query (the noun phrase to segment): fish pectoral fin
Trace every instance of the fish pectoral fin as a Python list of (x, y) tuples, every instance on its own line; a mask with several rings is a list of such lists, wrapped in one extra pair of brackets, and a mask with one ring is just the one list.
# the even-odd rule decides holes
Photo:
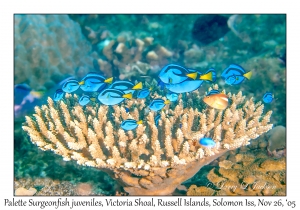
[(202, 75), (198, 78), (201, 80), (206, 80), (213, 81), (212, 75), (213, 77), (212, 72), (209, 72), (209, 73)]
[(190, 78), (195, 80), (197, 77), (197, 72), (192, 73), (186, 74), (186, 76)]
[(143, 86), (142, 82), (137, 83), (132, 89), (134, 90), (141, 89), (143, 88)]
[(252, 76), (252, 72), (250, 71), (244, 74), (242, 75), (249, 80)]
[(103, 81), (106, 82), (104, 83), (108, 83), (111, 84), (113, 80), (113, 77), (111, 77)]

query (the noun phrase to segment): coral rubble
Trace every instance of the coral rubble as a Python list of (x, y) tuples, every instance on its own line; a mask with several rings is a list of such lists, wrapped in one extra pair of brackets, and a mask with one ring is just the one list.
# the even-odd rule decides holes
[[(184, 181), (190, 178), (203, 166), (211, 162), (229, 150), (233, 150), (242, 146), (250, 144), (250, 140), (255, 138), (271, 129), (273, 124), (269, 124), (271, 111), (263, 114), (264, 105), (260, 102), (254, 103), (253, 98), (246, 100), (242, 93), (234, 94), (227, 94), (232, 101), (231, 105), (223, 111), (218, 111), (207, 107), (202, 110), (201, 96), (198, 90), (187, 94), (187, 101), (180, 98), (178, 104), (171, 104), (161, 111), (161, 119), (156, 127), (154, 120), (155, 113), (147, 111), (145, 99), (135, 99), (126, 101), (126, 106), (131, 110), (128, 114), (122, 105), (117, 105), (110, 107), (95, 103), (90, 106), (83, 107), (79, 105), (77, 95), (66, 94), (66, 99), (55, 104), (52, 99), (48, 97), (48, 105), (34, 108), (36, 113), (32, 117), (26, 116), (26, 122), (22, 128), (28, 133), (33, 143), (43, 150), (50, 150), (63, 157), (65, 161), (73, 159), (79, 164), (99, 168), (106, 172), (119, 182), (130, 195), (169, 195)], [(137, 120), (144, 119), (144, 124), (138, 126), (136, 130), (126, 132), (120, 128), (121, 121), (129, 118)], [(204, 136), (213, 138), (217, 145), (212, 148), (204, 148), (197, 141)], [(159, 91), (155, 91), (151, 97), (159, 97)], [(230, 176), (231, 172), (223, 171)], [(213, 89), (218, 89), (216, 84)]]

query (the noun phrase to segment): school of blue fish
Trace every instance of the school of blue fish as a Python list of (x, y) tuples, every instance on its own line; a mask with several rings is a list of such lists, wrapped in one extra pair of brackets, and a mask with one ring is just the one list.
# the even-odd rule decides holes
[[(213, 83), (217, 80), (217, 75), (215, 69), (211, 68), (204, 72), (194, 69), (190, 69), (177, 64), (169, 64), (162, 68), (158, 76), (158, 87), (162, 90), (167, 88), (166, 99), (158, 98), (151, 98), (151, 94), (153, 87), (143, 87), (142, 82), (134, 83), (130, 81), (116, 81), (112, 78), (106, 78), (99, 74), (95, 73), (88, 73), (83, 79), (79, 81), (73, 78), (69, 79), (63, 83), (61, 88), (57, 90), (54, 95), (54, 101), (58, 101), (63, 100), (65, 93), (72, 93), (80, 89), (84, 92), (83, 93), (78, 102), (82, 107), (97, 102), (97, 100), (104, 105), (110, 106), (122, 103), (125, 100), (129, 100), (133, 98), (142, 99), (150, 97), (151, 99), (148, 108), (156, 113), (154, 120), (157, 127), (162, 114), (159, 113), (167, 104), (176, 102), (178, 100), (179, 94), (191, 92), (200, 88), (203, 82)], [(222, 71), (221, 77), (227, 85), (233, 86), (238, 85), (248, 80), (252, 77), (252, 71), (247, 71), (239, 65), (235, 64), (232, 64)], [(212, 90), (203, 98), (203, 102), (210, 107), (223, 110), (228, 106), (229, 100), (227, 95), (219, 92), (218, 90)], [(136, 129), (138, 125), (144, 122), (141, 120), (137, 121), (133, 119), (127, 119), (122, 122), (120, 127), (126, 131), (132, 130)], [(202, 146), (210, 148), (215, 146), (214, 140), (208, 137), (203, 137), (197, 142)], [(266, 92), (263, 97), (263, 102), (267, 104), (271, 103), (274, 99), (274, 95), (270, 92)], [(130, 112), (129, 108), (124, 106), (126, 112)]]

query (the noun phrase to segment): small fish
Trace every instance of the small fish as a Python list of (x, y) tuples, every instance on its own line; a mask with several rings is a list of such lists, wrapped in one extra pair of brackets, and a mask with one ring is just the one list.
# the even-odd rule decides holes
[(199, 141), (199, 144), (205, 147), (212, 148), (213, 148), (216, 144), (213, 139), (207, 137), (203, 137), (205, 138), (201, 138)]
[(203, 80), (193, 80), (189, 79), (177, 84), (165, 84), (166, 88), (170, 91), (176, 93), (182, 93), (191, 92), (199, 88), (203, 82)]
[(172, 93), (167, 93), (166, 95), (167, 99), (171, 101), (172, 102), (173, 102), (177, 101), (178, 97), (178, 94), (176, 93), (174, 93), (170, 92)]
[(92, 97), (91, 97), (87, 95), (83, 95), (79, 100), (79, 104), (82, 106), (86, 105), (87, 104), (91, 101), (95, 101), (97, 99)]
[(231, 85), (237, 85), (241, 83), (245, 80), (245, 78), (249, 80), (251, 78), (252, 74), (252, 72), (251, 71), (247, 72), (240, 66), (236, 64), (231, 64), (230, 66), (225, 69), (221, 75), (221, 76), (225, 81), (226, 84)]
[(117, 89), (123, 91), (126, 95), (127, 93), (131, 93), (133, 94), (135, 90), (139, 90), (143, 88), (143, 86), (142, 82), (137, 83), (136, 85), (133, 83), (129, 81), (115, 81), (115, 82), (111, 84), (108, 88), (111, 89)]
[(109, 105), (115, 105), (120, 103), (126, 99), (131, 99), (132, 97), (132, 93), (125, 94), (123, 91), (115, 89), (105, 89), (98, 95), (98, 99), (102, 104)]
[(25, 84), (18, 84), (14, 86), (14, 105), (21, 104), (25, 98), (31, 102), (35, 99), (40, 99), (45, 95), (45, 91), (35, 91), (31, 89), (29, 85)]
[(274, 97), (274, 95), (270, 92), (266, 92), (263, 97), (263, 101), (266, 103), (271, 103), (273, 101)]
[(156, 127), (157, 126), (158, 126), (159, 121), (161, 117), (160, 113), (159, 115), (158, 113), (154, 119)]
[(108, 85), (106, 84), (111, 84), (113, 80), (113, 77), (107, 79), (104, 77), (96, 73), (88, 73), (79, 83), (81, 89), (86, 92), (95, 92), (101, 90), (105, 87)]
[(128, 120), (124, 120), (121, 124), (121, 128), (127, 131), (129, 130), (133, 130), (133, 129), (137, 128), (137, 127), (140, 123), (141, 125), (143, 121), (142, 120), (138, 121), (137, 121), (133, 119), (126, 119)]
[(80, 86), (77, 80), (73, 79), (67, 81), (63, 84), (62, 89), (63, 91), (67, 93), (71, 93), (77, 90), (79, 87)]
[(58, 89), (58, 91), (57, 89), (54, 95), (54, 101), (58, 101), (62, 99), (65, 93), (62, 89)]
[(223, 93), (219, 93), (219, 91), (215, 90), (211, 90), (203, 99), (203, 101), (208, 105), (213, 108), (223, 110), (227, 108), (229, 99), (227, 95)]
[(170, 103), (170, 101), (168, 100), (164, 101), (163, 99), (155, 99), (150, 103), (149, 108), (153, 111), (158, 111), (162, 109), (165, 105)]
[(138, 98), (142, 99), (147, 97), (150, 93), (150, 90), (151, 92), (152, 88), (145, 88), (143, 89), (142, 89), (138, 92), (137, 97)]
[(166, 84), (175, 84), (180, 83), (189, 78), (193, 78), (198, 75), (195, 72), (191, 73), (188, 70), (188, 69), (182, 66), (174, 64), (170, 64), (166, 66), (160, 71), (158, 78), (159, 77), (162, 82)]

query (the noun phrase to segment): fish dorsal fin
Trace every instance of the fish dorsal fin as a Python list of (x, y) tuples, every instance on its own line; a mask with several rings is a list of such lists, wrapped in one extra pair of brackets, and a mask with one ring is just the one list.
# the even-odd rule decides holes
[(137, 83), (135, 86), (134, 85), (132, 89), (135, 90), (144, 88), (143, 87), (143, 86), (142, 82)]
[(204, 80), (214, 81), (213, 80), (212, 75), (213, 77), (212, 72), (209, 72), (209, 73), (202, 75), (201, 75), (199, 79)]
[(186, 76), (190, 78), (195, 80), (197, 77), (197, 72), (193, 72), (193, 73), (186, 74)]
[(249, 80), (252, 76), (252, 72), (250, 71), (246, 73), (243, 75), (243, 76)]

